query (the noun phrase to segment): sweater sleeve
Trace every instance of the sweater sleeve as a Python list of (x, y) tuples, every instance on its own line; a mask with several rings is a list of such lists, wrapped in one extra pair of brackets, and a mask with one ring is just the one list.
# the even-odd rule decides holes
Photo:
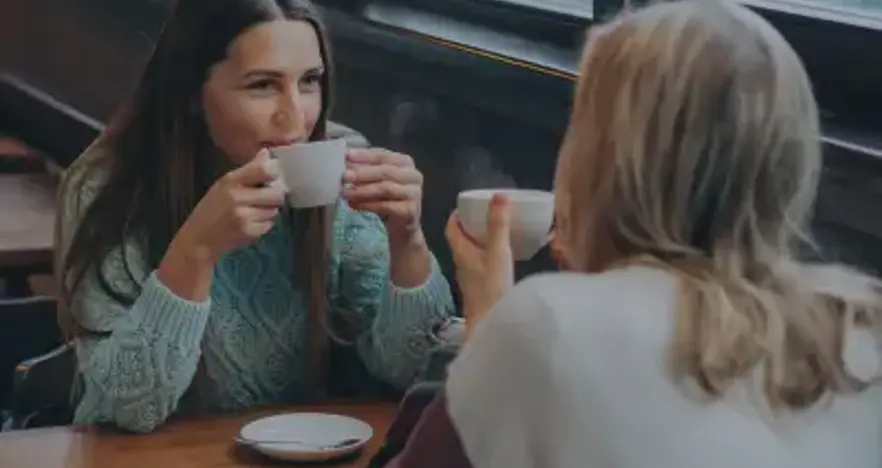
[(386, 230), (376, 215), (351, 210), (343, 203), (340, 207), (342, 215), (338, 220), (336, 243), (339, 247), (339, 262), (337, 278), (332, 288), (332, 303), (335, 307), (335, 313), (341, 314), (349, 323), (357, 324), (362, 331), (357, 341), (358, 351), (370, 372), (400, 389), (408, 387), (426, 363), (432, 349), (440, 343), (433, 333), (434, 328), (454, 313), (453, 300), (449, 285), (433, 255), (430, 275), (423, 285), (411, 288), (400, 288), (390, 281), (390, 262)]
[[(86, 273), (83, 280), (73, 292), (69, 312), (80, 331), (74, 340), (84, 389), (74, 417), (76, 422), (111, 422), (124, 429), (139, 432), (149, 432), (161, 424), (175, 411), (178, 401), (191, 383), (200, 355), (200, 343), (209, 312), (209, 302), (191, 302), (178, 297), (168, 290), (145, 265), (137, 247), (130, 242), (111, 251), (100, 267), (103, 279), (118, 291), (136, 292), (134, 302), (126, 307), (108, 295), (102, 287), (96, 269)], [(59, 208), (56, 226), (56, 240), (61, 259), (66, 254), (72, 236), (78, 226), (83, 212), (90, 202), (100, 183), (98, 179), (84, 177), (94, 175), (95, 171), (86, 171), (75, 162), (63, 178), (59, 193)]]

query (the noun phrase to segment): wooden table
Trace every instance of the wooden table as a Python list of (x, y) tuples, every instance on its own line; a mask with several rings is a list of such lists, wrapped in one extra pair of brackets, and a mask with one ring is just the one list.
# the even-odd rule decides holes
[(274, 462), (248, 449), (236, 446), (232, 440), (244, 424), (260, 417), (281, 412), (298, 411), (319, 411), (353, 416), (368, 423), (374, 428), (374, 436), (368, 446), (358, 458), (337, 464), (323, 465), (350, 468), (365, 467), (370, 458), (380, 448), (398, 407), (391, 403), (369, 404), (346, 403), (340, 404), (280, 408), (238, 415), (174, 422), (149, 435), (124, 434), (90, 427), (64, 427), (0, 433), (0, 468), (159, 468), (246, 467), (279, 466), (279, 462)]

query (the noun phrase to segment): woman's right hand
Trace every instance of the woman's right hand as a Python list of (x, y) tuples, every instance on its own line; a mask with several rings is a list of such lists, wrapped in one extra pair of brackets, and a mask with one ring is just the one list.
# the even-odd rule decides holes
[(223, 254), (235, 248), (249, 243), (272, 229), (278, 210), (284, 203), (284, 189), (275, 183), (279, 177), (278, 163), (269, 159), (269, 153), (264, 149), (250, 162), (224, 175), (215, 182), (199, 202), (172, 241), (157, 271), (158, 279), (176, 295), (188, 300), (201, 301), (208, 297), (215, 264)]
[(179, 235), (187, 239), (192, 248), (201, 249), (213, 261), (232, 249), (245, 245), (260, 237), (272, 228), (280, 208), (284, 204), (285, 196), (284, 190), (275, 183), (279, 177), (277, 161), (269, 159), (269, 152), (263, 149), (252, 161), (220, 177), (197, 204), (193, 211), (179, 231)]
[(488, 230), (485, 243), (478, 243), (465, 232), (456, 213), (450, 217), (446, 230), (446, 236), (452, 252), (456, 270), (456, 280), (462, 295), (463, 311), (466, 320), (465, 327), (465, 340), (470, 339), (473, 330), (494, 305), (514, 284), (514, 270), (510, 236), (511, 214), (510, 201), (505, 196), (497, 194), (492, 199), (488, 216)]

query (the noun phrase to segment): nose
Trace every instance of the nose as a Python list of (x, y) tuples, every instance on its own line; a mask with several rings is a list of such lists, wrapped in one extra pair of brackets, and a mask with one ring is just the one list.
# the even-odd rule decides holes
[(296, 87), (290, 87), (281, 93), (274, 113), (272, 117), (272, 123), (276, 132), (283, 136), (287, 140), (302, 140), (307, 138), (304, 111), (301, 101), (300, 93)]

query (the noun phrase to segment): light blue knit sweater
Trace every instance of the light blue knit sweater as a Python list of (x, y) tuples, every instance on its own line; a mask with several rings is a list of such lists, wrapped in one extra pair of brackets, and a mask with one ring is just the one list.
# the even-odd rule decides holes
[[(112, 422), (125, 429), (141, 432), (151, 431), (177, 411), (192, 411), (179, 405), (186, 390), (193, 384), (200, 411), (244, 409), (264, 404), (296, 401), (303, 391), (305, 315), (300, 292), (290, 284), (293, 273), (291, 227), (280, 221), (271, 231), (252, 244), (227, 254), (216, 266), (210, 297), (206, 302), (189, 302), (170, 293), (144, 265), (135, 244), (115, 250), (104, 266), (106, 276), (124, 286), (123, 249), (130, 269), (143, 281), (140, 294), (132, 307), (125, 308), (103, 293), (92, 274), (76, 292), (71, 311), (78, 322), (87, 329), (108, 332), (103, 336), (77, 338), (76, 347), (85, 390), (75, 413), (76, 422)], [(454, 308), (449, 286), (433, 258), (432, 274), (424, 285), (410, 289), (397, 288), (389, 280), (389, 257), (385, 229), (376, 216), (354, 211), (341, 203), (335, 223), (335, 238), (330, 281), (330, 313), (347, 315), (363, 325), (356, 349), (371, 373), (403, 389), (413, 380), (435, 342), (431, 329), (452, 314)], [(76, 182), (101, 155), (100, 146), (94, 145), (69, 168), (61, 187), (57, 245), (64, 254), (84, 209), (102, 182), (91, 170), (84, 186)], [(193, 380), (201, 356), (204, 362), (204, 378)]]

